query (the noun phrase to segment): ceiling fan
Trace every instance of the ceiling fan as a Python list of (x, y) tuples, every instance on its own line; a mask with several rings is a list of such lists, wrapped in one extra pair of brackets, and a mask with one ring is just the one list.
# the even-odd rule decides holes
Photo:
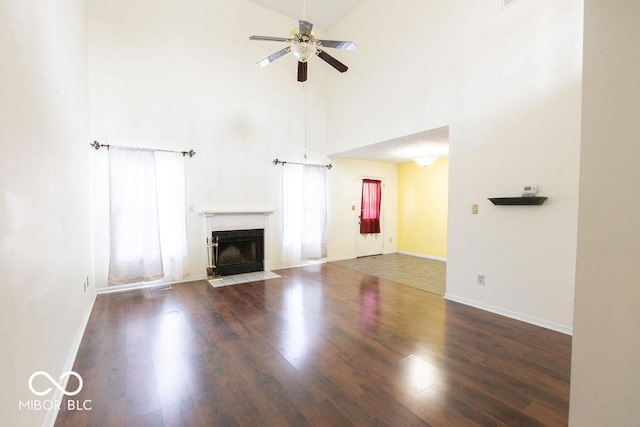
[(258, 67), (262, 68), (281, 57), (292, 52), (298, 61), (298, 75), (297, 80), (304, 83), (307, 79), (307, 61), (314, 54), (342, 73), (347, 71), (348, 67), (326, 52), (323, 48), (329, 48), (356, 51), (356, 44), (351, 41), (345, 41), (325, 40), (317, 39), (315, 32), (312, 31), (313, 24), (305, 20), (305, 2), (303, 1), (303, 16), (299, 23), (298, 27), (293, 29), (289, 38), (252, 35), (249, 40), (256, 40), (286, 42), (288, 46), (256, 63)]

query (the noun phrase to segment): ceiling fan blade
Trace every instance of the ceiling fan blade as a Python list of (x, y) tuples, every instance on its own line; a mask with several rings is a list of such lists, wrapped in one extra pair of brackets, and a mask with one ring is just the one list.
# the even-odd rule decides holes
[(348, 69), (348, 67), (339, 61), (335, 58), (323, 51), (318, 49), (316, 53), (316, 55), (333, 67), (337, 70), (342, 73), (346, 72)]
[(298, 61), (298, 76), (297, 80), (300, 82), (305, 82), (307, 79), (307, 68), (308, 62), (304, 62)]
[(299, 33), (301, 34), (310, 35), (311, 32), (313, 28), (313, 24), (307, 21), (301, 20), (299, 20)]
[(290, 47), (287, 47), (271, 55), (256, 63), (257, 68), (258, 67), (264, 67), (268, 65), (272, 62), (281, 57), (285, 55), (290, 52)]
[(325, 47), (334, 48), (338, 49), (345, 50), (355, 51), (357, 47), (355, 43), (351, 41), (345, 41), (323, 40), (318, 40), (324, 48)]
[(293, 39), (278, 37), (262, 36), (254, 35), (249, 37), (250, 40), (255, 40), (270, 41), (289, 42)]

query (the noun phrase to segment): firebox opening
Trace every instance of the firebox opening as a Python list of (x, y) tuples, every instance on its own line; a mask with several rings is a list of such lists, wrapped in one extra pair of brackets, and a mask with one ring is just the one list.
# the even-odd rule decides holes
[(264, 263), (263, 259), (264, 247), (264, 229), (253, 229), (251, 230), (217, 231), (212, 232), (213, 241), (218, 243), (217, 256), (215, 261), (216, 273), (221, 276), (246, 273), (260, 271), (264, 271)]

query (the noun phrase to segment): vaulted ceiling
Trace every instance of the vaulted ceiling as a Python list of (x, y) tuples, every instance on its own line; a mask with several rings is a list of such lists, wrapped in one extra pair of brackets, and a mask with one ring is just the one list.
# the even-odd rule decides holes
[[(306, 20), (313, 23), (317, 27), (324, 30), (331, 28), (334, 24), (347, 14), (363, 0), (306, 0)], [(302, 10), (303, 0), (249, 0), (251, 1), (297, 20), (302, 18)]]

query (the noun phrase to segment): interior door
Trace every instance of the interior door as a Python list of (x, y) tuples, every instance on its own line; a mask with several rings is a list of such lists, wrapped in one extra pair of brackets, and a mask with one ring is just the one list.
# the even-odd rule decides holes
[[(384, 190), (384, 181), (382, 178), (368, 177), (360, 177), (357, 181), (357, 196), (359, 200), (359, 212), (357, 225), (356, 229), (358, 234), (357, 239), (357, 248), (356, 253), (357, 257), (361, 257), (382, 254), (384, 243), (384, 214), (383, 210)], [(367, 203), (366, 197), (363, 197), (363, 182), (373, 180), (380, 181), (381, 192), (380, 199), (379, 219), (380, 223), (380, 233), (370, 233), (362, 234), (360, 228), (360, 224), (366, 208), (363, 204)]]

